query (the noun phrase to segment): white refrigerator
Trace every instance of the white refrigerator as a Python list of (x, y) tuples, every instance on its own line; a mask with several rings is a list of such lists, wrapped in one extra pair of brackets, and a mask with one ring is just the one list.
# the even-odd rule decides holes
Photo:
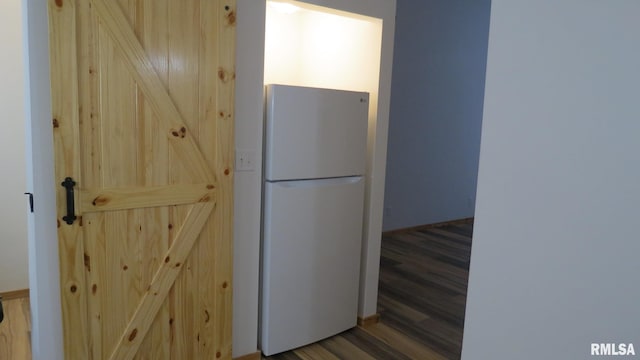
[(362, 228), (369, 98), (368, 93), (278, 85), (268, 85), (266, 105), (263, 227), (261, 277), (260, 345), (264, 355), (271, 355), (315, 342), (356, 326), (360, 267)]

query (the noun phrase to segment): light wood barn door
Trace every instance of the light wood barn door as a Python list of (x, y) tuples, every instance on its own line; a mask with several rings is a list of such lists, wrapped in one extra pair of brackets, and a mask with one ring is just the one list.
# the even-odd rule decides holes
[[(235, 0), (49, 0), (51, 78), (61, 283), (65, 359), (231, 359), (233, 113), (235, 34)], [(75, 182), (73, 203), (77, 220), (67, 225), (67, 192), (61, 184), (68, 176)]]

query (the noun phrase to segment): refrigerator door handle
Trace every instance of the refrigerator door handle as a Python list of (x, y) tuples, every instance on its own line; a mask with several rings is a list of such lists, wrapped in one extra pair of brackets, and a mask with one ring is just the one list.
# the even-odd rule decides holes
[(286, 188), (302, 188), (321, 187), (336, 186), (345, 185), (356, 184), (363, 181), (363, 176), (352, 176), (350, 177), (327, 178), (319, 179), (297, 180), (278, 181), (273, 183), (278, 186)]

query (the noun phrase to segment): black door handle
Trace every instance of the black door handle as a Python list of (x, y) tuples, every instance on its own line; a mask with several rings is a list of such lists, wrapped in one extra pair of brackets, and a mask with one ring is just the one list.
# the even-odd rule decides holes
[(75, 214), (74, 201), (74, 192), (73, 187), (77, 184), (72, 178), (68, 177), (60, 184), (65, 187), (66, 191), (67, 215), (62, 218), (68, 225), (72, 225), (77, 218)]
[(34, 211), (34, 200), (33, 193), (27, 192), (23, 194), (30, 196), (29, 197), (29, 204), (30, 212), (33, 213)]

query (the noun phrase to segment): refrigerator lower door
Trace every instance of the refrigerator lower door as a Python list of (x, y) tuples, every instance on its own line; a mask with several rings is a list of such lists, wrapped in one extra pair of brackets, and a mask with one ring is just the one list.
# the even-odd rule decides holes
[(266, 356), (305, 345), (333, 335), (355, 326), (357, 322), (357, 306), (360, 271), (361, 243), (364, 190), (364, 179), (359, 177), (265, 183), (265, 195), (261, 306), (261, 348)]

